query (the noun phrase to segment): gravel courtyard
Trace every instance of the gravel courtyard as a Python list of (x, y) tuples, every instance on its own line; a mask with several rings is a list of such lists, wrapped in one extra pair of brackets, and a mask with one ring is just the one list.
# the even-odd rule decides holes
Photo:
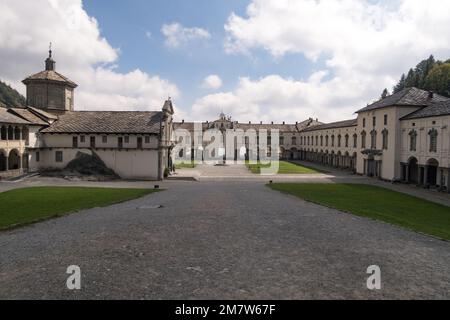
[[(293, 197), (270, 190), (261, 182), (193, 182), (171, 181), (164, 183), (166, 191), (115, 206), (88, 210), (20, 229), (0, 233), (0, 299), (55, 299), (252, 299), (307, 299), (354, 298), (358, 299), (413, 298), (450, 298), (450, 243), (408, 231), (380, 222), (354, 216), (305, 202)], [(82, 290), (70, 292), (66, 287), (66, 270), (69, 265), (79, 265), (82, 273)], [(366, 288), (367, 268), (371, 265), (380, 265), (382, 274), (382, 290), (370, 291)]]

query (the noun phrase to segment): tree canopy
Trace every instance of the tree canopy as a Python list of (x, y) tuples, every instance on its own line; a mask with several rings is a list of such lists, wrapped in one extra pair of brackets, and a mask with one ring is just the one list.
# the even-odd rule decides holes
[(0, 105), (3, 105), (7, 107), (24, 107), (26, 104), (26, 100), (24, 96), (23, 96), (18, 92), (10, 86), (1, 81), (0, 82)]
[(398, 83), (393, 87), (393, 93), (397, 93), (406, 88), (412, 87), (416, 87), (420, 89), (433, 91), (444, 96), (450, 97), (450, 59), (445, 62), (436, 60), (432, 54), (428, 59), (421, 61), (415, 68), (411, 68), (406, 75), (403, 73)]

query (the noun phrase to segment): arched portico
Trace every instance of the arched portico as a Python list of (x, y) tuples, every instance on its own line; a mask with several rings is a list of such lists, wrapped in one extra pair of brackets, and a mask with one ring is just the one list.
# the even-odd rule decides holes
[(438, 173), (439, 163), (436, 159), (432, 158), (427, 161), (426, 168), (426, 184), (430, 186), (436, 186), (438, 181), (437, 178)]
[(8, 170), (19, 170), (21, 167), (21, 160), (20, 153), (15, 149), (14, 149), (10, 151), (8, 157)]
[(417, 158), (413, 157), (411, 157), (408, 161), (408, 176), (407, 181), (411, 183), (418, 184), (419, 184), (419, 169), (418, 162)]
[(0, 172), (8, 171), (7, 170), (8, 165), (7, 162), (8, 158), (7, 157), (7, 152), (5, 150), (1, 149), (0, 150)]

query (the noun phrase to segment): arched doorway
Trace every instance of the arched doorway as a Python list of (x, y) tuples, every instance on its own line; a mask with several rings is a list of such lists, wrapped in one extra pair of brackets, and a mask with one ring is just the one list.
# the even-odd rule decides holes
[(6, 171), (7, 170), (6, 161), (7, 163), (6, 159), (7, 161), (6, 152), (4, 150), (0, 150), (0, 172)]
[(20, 158), (19, 153), (16, 149), (10, 151), (8, 159), (8, 169), (11, 170), (18, 170), (20, 167)]
[(409, 173), (408, 171), (409, 182), (411, 183), (418, 184), (419, 182), (419, 173), (418, 160), (414, 157), (413, 157), (409, 159), (408, 163)]
[(297, 160), (298, 156), (297, 154), (297, 150), (296, 148), (292, 148), (291, 151), (291, 160)]
[(437, 185), (437, 175), (439, 166), (439, 162), (435, 159), (429, 159), (427, 163), (427, 184), (431, 186), (433, 186)]

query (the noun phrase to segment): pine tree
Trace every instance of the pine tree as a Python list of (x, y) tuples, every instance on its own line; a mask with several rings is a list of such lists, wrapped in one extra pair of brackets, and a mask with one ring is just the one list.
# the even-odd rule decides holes
[(399, 92), (403, 90), (405, 88), (406, 78), (405, 74), (402, 74), (402, 75), (397, 85), (393, 88), (393, 92), (394, 94)]
[(405, 88), (415, 87), (419, 87), (419, 79), (418, 75), (415, 70), (411, 69), (410, 69), (406, 78), (405, 83)]
[(389, 92), (387, 88), (385, 88), (382, 93), (381, 98), (381, 99), (385, 99), (388, 95), (389, 97)]

